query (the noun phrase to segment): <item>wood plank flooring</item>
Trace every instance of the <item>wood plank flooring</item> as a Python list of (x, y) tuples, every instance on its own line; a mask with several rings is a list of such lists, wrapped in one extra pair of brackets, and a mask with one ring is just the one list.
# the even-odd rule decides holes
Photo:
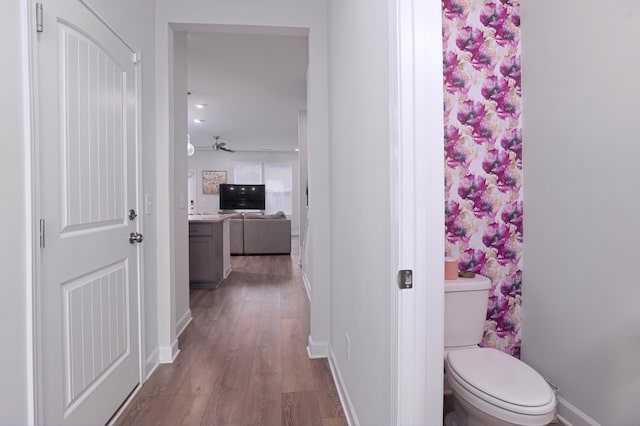
[(232, 258), (233, 271), (217, 290), (191, 290), (192, 322), (179, 339), (180, 353), (174, 364), (160, 365), (117, 420), (117, 425), (347, 425), (334, 382), (326, 359), (310, 360), (306, 352), (307, 338), (309, 334), (309, 304), (302, 282), (299, 266), (290, 256), (247, 256)]

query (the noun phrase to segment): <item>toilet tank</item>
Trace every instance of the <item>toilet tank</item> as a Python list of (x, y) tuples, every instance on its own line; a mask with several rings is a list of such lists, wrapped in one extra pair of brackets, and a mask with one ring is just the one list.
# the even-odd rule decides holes
[(482, 341), (487, 310), (489, 291), (491, 284), (490, 279), (477, 274), (474, 278), (459, 278), (455, 280), (445, 280), (444, 328), (445, 348), (452, 348), (477, 345)]

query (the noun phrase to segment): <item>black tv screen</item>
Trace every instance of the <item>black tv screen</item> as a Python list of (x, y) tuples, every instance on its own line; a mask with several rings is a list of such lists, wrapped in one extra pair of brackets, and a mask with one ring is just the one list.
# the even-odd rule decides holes
[(219, 184), (219, 190), (220, 210), (265, 210), (265, 184)]

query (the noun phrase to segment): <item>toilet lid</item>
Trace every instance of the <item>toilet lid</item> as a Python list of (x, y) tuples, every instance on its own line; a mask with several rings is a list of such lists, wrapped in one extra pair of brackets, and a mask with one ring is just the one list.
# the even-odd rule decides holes
[(550, 387), (543, 377), (532, 368), (523, 362), (498, 350), (489, 348), (476, 348), (449, 352), (447, 358), (447, 365), (453, 372), (465, 382), (460, 384), (480, 398), (484, 394), (510, 405), (514, 405), (522, 407), (539, 407), (548, 405), (554, 401), (554, 396)]

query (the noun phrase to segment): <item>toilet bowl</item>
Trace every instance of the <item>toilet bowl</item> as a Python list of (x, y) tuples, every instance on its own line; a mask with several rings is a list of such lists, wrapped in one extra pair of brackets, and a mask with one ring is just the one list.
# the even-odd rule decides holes
[(541, 375), (525, 363), (496, 349), (475, 347), (475, 348), (449, 351), (446, 360), (447, 379), (453, 391), (456, 405), (455, 411), (446, 417), (446, 426), (507, 425), (541, 426), (549, 424), (554, 418), (556, 402), (555, 396), (551, 388)]
[(445, 376), (454, 397), (454, 412), (447, 415), (444, 422), (448, 426), (487, 426), (510, 425), (537, 426), (546, 425), (555, 418), (556, 397), (550, 386), (539, 373), (523, 362), (496, 349), (478, 347), (483, 337), (488, 298), (491, 284), (489, 279), (480, 275), (470, 278), (445, 281)]

